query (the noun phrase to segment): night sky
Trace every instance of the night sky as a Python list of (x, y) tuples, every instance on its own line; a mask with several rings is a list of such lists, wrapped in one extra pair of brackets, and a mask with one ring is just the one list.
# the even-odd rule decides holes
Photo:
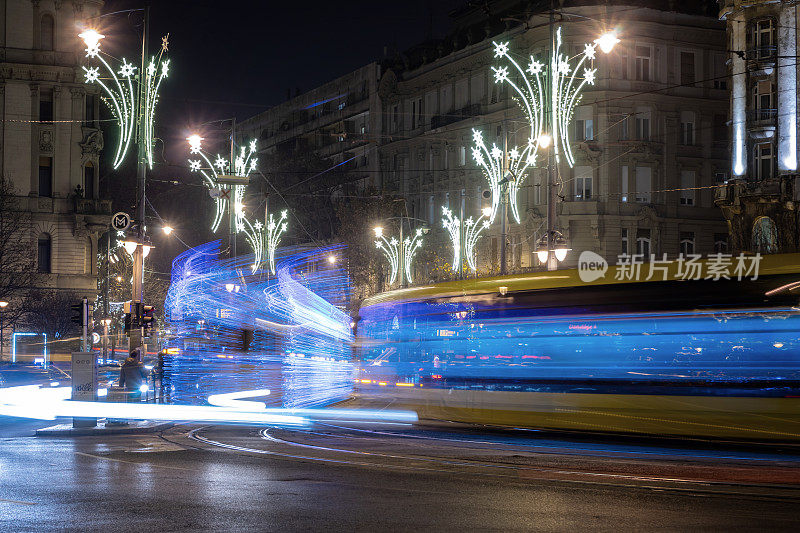
[[(223, 127), (199, 126), (205, 122), (234, 116), (241, 121), (286, 100), (287, 89), (306, 91), (383, 57), (384, 49), (401, 51), (430, 37), (444, 37), (451, 30), (450, 11), (466, 4), (468, 0), (335, 0), (331, 2), (200, 0), (107, 0), (103, 13), (110, 14), (92, 22), (106, 36), (102, 50), (115, 56), (138, 61), (142, 12), (113, 13), (150, 4), (150, 53), (157, 52), (162, 36), (169, 32), (170, 75), (161, 89), (162, 98), (156, 112), (156, 165), (148, 179), (148, 199), (164, 220), (176, 228), (173, 239), (160, 236), (151, 263), (156, 270), (167, 271), (172, 258), (187, 248), (215, 238), (208, 230), (213, 205), (205, 188), (188, 169), (186, 136), (199, 129), (207, 140), (209, 151), (225, 153), (228, 133)], [(115, 208), (132, 212), (135, 195), (135, 166), (130, 161), (120, 169), (104, 173), (104, 190), (115, 199)], [(150, 225), (161, 226), (149, 214)]]

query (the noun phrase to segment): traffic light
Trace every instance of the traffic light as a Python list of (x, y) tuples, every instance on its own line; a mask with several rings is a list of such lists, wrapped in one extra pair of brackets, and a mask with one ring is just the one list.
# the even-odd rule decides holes
[(70, 305), (70, 308), (72, 312), (71, 317), (71, 321), (77, 325), (82, 327), (88, 325), (87, 320), (87, 302), (84, 298), (80, 303)]
[(141, 305), (141, 317), (140, 324), (146, 331), (150, 331), (154, 323), (154, 306), (146, 305)]

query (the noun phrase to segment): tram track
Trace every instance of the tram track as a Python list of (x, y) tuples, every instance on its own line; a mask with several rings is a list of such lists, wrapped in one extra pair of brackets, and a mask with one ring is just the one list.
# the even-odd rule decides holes
[[(611, 486), (621, 488), (656, 490), (774, 501), (800, 502), (800, 474), (796, 480), (790, 476), (800, 472), (800, 464), (795, 460), (789, 461), (791, 472), (782, 478), (758, 482), (758, 472), (785, 471), (787, 462), (759, 458), (750, 466), (746, 457), (690, 458), (693, 464), (687, 467), (675, 464), (687, 460), (686, 454), (674, 458), (617, 451), (613, 455), (587, 456), (581, 454), (590, 450), (559, 450), (553, 447), (524, 450), (524, 446), (510, 444), (498, 446), (492, 440), (446, 437), (440, 438), (434, 434), (406, 434), (322, 423), (318, 425), (336, 430), (332, 433), (316, 430), (289, 430), (269, 428), (245, 435), (227, 435), (229, 431), (209, 426), (192, 430), (186, 435), (193, 441), (234, 452), (273, 457), (279, 459), (320, 463), (341, 466), (488, 478), (507, 483), (532, 483), (543, 482)], [(408, 442), (435, 442), (435, 446), (420, 445), (408, 447)]]

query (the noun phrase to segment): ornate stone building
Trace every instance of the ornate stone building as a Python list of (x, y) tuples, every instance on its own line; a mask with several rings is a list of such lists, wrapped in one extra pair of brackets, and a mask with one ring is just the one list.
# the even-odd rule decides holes
[(717, 191), (716, 201), (729, 222), (732, 250), (766, 253), (795, 252), (800, 251), (800, 176), (798, 172), (797, 49), (798, 10), (796, 1), (762, 1), (719, 0), (720, 18), (727, 22), (730, 76), (732, 88), (730, 105), (732, 149), (731, 180)]
[(84, 55), (84, 45), (76, 35), (79, 22), (99, 14), (102, 0), (1, 0), (0, 5), (0, 73), (0, 113), (2, 117), (0, 132), (0, 169), (4, 178), (10, 181), (20, 198), (19, 206), (31, 214), (30, 240), (36, 256), (36, 267), (44, 276), (43, 288), (78, 291), (92, 299), (97, 289), (96, 255), (98, 232), (106, 230), (112, 201), (99, 198), (98, 189), (100, 153), (103, 147), (103, 136), (99, 126), (99, 95), (96, 88), (85, 85), (80, 65)]
[[(570, 136), (576, 159), (573, 169), (560, 163), (556, 229), (564, 235), (572, 251), (560, 266), (575, 267), (580, 251), (591, 250), (614, 262), (619, 254), (648, 254), (710, 253), (727, 249), (727, 228), (714, 200), (714, 185), (726, 178), (729, 166), (727, 121), (728, 103), (724, 26), (700, 4), (655, 1), (640, 3), (617, 1), (600, 5), (596, 2), (570, 2), (557, 9), (556, 19), (563, 31), (566, 55), (574, 56), (608, 28), (617, 28), (621, 41), (608, 56), (597, 50), (597, 82), (587, 88), (572, 120)], [(471, 155), (473, 128), (481, 131), (489, 146), (495, 142), (501, 147), (507, 132), (509, 148), (524, 145), (529, 134), (522, 113), (503, 85), (495, 82), (490, 67), (496, 65), (492, 42), (508, 41), (514, 56), (526, 65), (531, 54), (546, 62), (550, 48), (548, 4), (533, 2), (491, 1), (490, 16), (481, 7), (469, 6), (455, 14), (455, 28), (449, 37), (439, 42), (425, 43), (405, 53), (386, 68), (379, 89), (384, 115), (380, 161), (385, 189), (397, 191), (407, 198), (411, 216), (426, 221), (433, 229), (427, 243), (446, 251), (449, 242), (442, 228), (442, 205), (476, 218), (490, 200), (489, 186)], [(522, 223), (510, 224), (506, 241), (509, 272), (539, 267), (535, 246), (546, 227), (546, 180), (544, 167), (530, 172), (518, 195)], [(498, 272), (501, 242), (500, 215), (476, 247), (478, 268), (483, 272)]]

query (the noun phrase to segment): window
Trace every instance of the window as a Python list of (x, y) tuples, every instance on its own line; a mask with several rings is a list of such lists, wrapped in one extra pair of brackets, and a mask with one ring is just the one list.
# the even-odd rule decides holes
[(649, 229), (637, 229), (636, 250), (636, 254), (642, 256), (645, 260), (649, 259), (651, 252), (651, 237)]
[(450, 209), (450, 194), (451, 193), (447, 192), (445, 194), (445, 207), (448, 209)]
[(770, 57), (775, 53), (774, 40), (774, 23), (773, 19), (765, 19), (756, 22), (754, 27), (755, 31), (755, 42), (757, 58), (761, 59)]
[(592, 200), (592, 167), (575, 167), (575, 200)]
[(440, 88), (440, 111), (443, 115), (452, 111), (453, 100), (452, 87), (451, 85), (446, 85)]
[(459, 165), (461, 166), (465, 166), (466, 164), (466, 146), (463, 145), (459, 147)]
[(432, 116), (437, 115), (438, 113), (438, 91), (431, 91), (425, 94), (425, 114), (424, 121), (426, 124), (430, 124)]
[(84, 197), (91, 199), (95, 197), (95, 189), (94, 185), (95, 181), (94, 168), (92, 162), (87, 162), (84, 168), (84, 181), (83, 185)]
[(646, 108), (637, 108), (635, 121), (636, 127), (636, 139), (645, 141), (650, 140), (651, 133), (650, 120), (650, 111)]
[(717, 185), (721, 185), (726, 183), (729, 178), (728, 172), (726, 171), (717, 171), (719, 172), (715, 172), (714, 179), (714, 184)]
[(38, 193), (40, 197), (52, 197), (52, 158), (48, 157), (39, 157), (39, 188)]
[(628, 166), (621, 166), (621, 202), (628, 202), (629, 180), (628, 170)]
[(621, 255), (629, 255), (629, 249), (628, 228), (621, 228)]
[(40, 41), (42, 50), (54, 50), (54, 20), (52, 16), (48, 14), (46, 14), (41, 17), (40, 24)]
[(574, 190), (574, 196), (575, 200), (590, 200), (592, 197), (592, 179), (593, 172), (591, 167), (583, 166), (575, 167), (574, 176), (575, 185)]
[(728, 249), (727, 234), (725, 233), (714, 233), (714, 253), (727, 253)]
[(37, 256), (37, 271), (41, 273), (51, 273), (51, 253), (52, 249), (51, 242), (51, 238), (49, 234), (41, 234), (38, 239)]
[(91, 237), (87, 237), (84, 244), (84, 274), (92, 275), (92, 270), (93, 258), (94, 256), (92, 252), (93, 245)]
[(470, 99), (470, 104), (482, 104), (484, 100), (485, 94), (486, 78), (484, 74), (479, 74), (471, 77), (470, 82), (470, 88), (471, 92)]
[(715, 114), (713, 117), (713, 140), (716, 142), (727, 142), (728, 138), (727, 115), (723, 114)]
[(581, 106), (576, 109), (575, 132), (575, 141), (580, 141), (591, 140), (594, 138), (593, 133), (593, 111), (591, 106)]
[(635, 201), (641, 203), (651, 203), (651, 167), (636, 167), (635, 171), (636, 177), (636, 182)]
[(428, 201), (428, 220), (431, 225), (435, 225), (435, 206), (434, 195), (430, 195)]
[(695, 120), (694, 113), (689, 111), (681, 111), (680, 134), (680, 138), (679, 140), (680, 144), (688, 146), (694, 145), (695, 139)]
[(399, 114), (399, 105), (395, 104), (393, 107), (392, 113), (391, 130), (392, 133), (396, 133), (398, 131), (400, 119)]
[(686, 205), (688, 206), (695, 205), (695, 171), (689, 170), (681, 171), (680, 180), (680, 199), (679, 201), (680, 205)]
[(768, 120), (774, 118), (777, 113), (774, 107), (773, 96), (773, 85), (771, 81), (766, 80), (757, 82), (753, 87), (753, 100), (752, 104), (755, 111), (754, 120)]
[(628, 68), (628, 53), (626, 48), (622, 47), (620, 49), (620, 75), (621, 79), (625, 80), (629, 79)]
[(629, 119), (629, 115), (625, 115), (620, 122), (620, 140), (629, 140), (629, 125), (628, 123)]
[(53, 93), (52, 89), (41, 89), (39, 97), (39, 122), (53, 122)]
[(695, 236), (694, 232), (680, 232), (680, 253), (685, 257), (694, 254), (695, 246)]
[(773, 221), (769, 217), (763, 216), (757, 219), (754, 223), (752, 233), (752, 247), (754, 252), (765, 254), (778, 253), (777, 238), (777, 230)]
[(641, 81), (650, 81), (651, 77), (651, 55), (652, 49), (648, 46), (636, 46), (635, 51), (636, 55), (635, 60), (635, 65), (636, 73), (635, 71), (636, 80)]
[(86, 125), (91, 127), (95, 125), (96, 118), (96, 114), (95, 109), (97, 103), (97, 99), (96, 95), (92, 94), (87, 94), (85, 97), (85, 121)]
[(455, 85), (455, 106), (456, 110), (461, 110), (466, 107), (469, 101), (469, 84), (468, 79), (464, 78), (465, 79), (458, 80)]
[(680, 84), (684, 86), (693, 86), (696, 80), (695, 75), (695, 54), (692, 52), (682, 52), (680, 54)]
[(760, 180), (768, 179), (773, 177), (773, 170), (774, 166), (773, 159), (773, 151), (771, 143), (763, 143), (755, 146), (754, 151), (754, 168), (756, 169), (757, 177)]

